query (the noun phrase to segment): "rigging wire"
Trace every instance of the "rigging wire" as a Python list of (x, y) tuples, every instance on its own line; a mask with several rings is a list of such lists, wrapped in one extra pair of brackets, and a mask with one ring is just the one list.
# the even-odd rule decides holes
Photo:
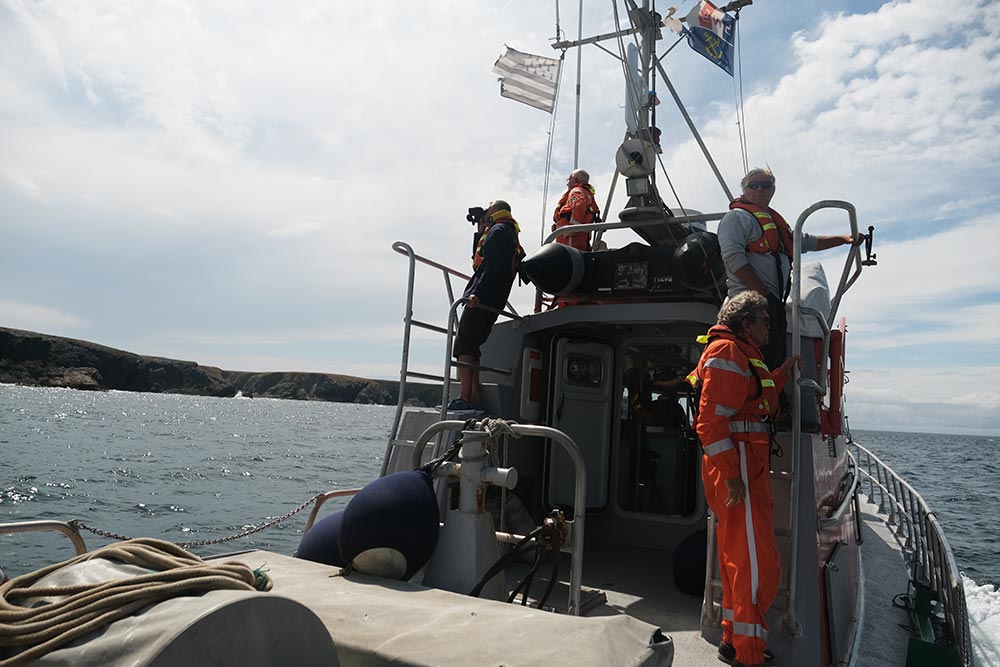
[[(548, 205), (547, 201), (550, 179), (550, 175), (556, 119), (559, 97), (561, 89), (561, 82), (563, 67), (565, 60), (566, 49), (563, 49), (560, 59), (559, 73), (557, 78), (548, 136), (544, 176), (543, 194), (541, 212), (540, 239), (539, 245), (543, 245), (546, 234)], [(556, 30), (558, 35), (560, 30), (557, 22)]]
[[(554, 136), (563, 67), (565, 61), (566, 49), (564, 48), (561, 53), (559, 71), (557, 78), (548, 136), (544, 175), (543, 193), (541, 211), (540, 239), (539, 245), (543, 245), (546, 234), (548, 205), (547, 201), (550, 179)], [(555, 40), (559, 41), (563, 35), (560, 22), (559, 0), (555, 0)]]
[(737, 76), (734, 80), (734, 88), (737, 122), (743, 168), (743, 173), (746, 174), (749, 170), (746, 130), (746, 121), (744, 103), (743, 78), (742, 74), (741, 39), (739, 25), (739, 10), (734, 11), (734, 40), (736, 44), (736, 54), (737, 58), (736, 67)]
[[(656, 128), (656, 103), (657, 99), (655, 95), (656, 87), (656, 67), (651, 65), (650, 70), (650, 82), (649, 91), (646, 91), (646, 99), (650, 109), (650, 138), (653, 139), (652, 128)], [(656, 41), (654, 38), (650, 47), (650, 62), (654, 63), (658, 62), (656, 51)], [(654, 167), (651, 176), (651, 181), (655, 190), (656, 178), (656, 171)], [(651, 10), (654, 17), (656, 14), (655, 0), (651, 4)]]
[(560, 4), (559, 0), (555, 0), (555, 40), (558, 41), (562, 38), (563, 35), (560, 24)]

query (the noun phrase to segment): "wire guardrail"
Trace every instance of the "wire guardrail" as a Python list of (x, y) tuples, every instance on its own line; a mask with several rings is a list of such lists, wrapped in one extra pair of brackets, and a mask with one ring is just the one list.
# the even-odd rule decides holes
[(904, 480), (874, 454), (851, 438), (847, 445), (853, 449), (860, 479), (858, 489), (867, 496), (871, 503), (878, 506), (879, 513), (886, 515), (886, 523), (894, 531), (902, 546), (909, 567), (911, 580), (928, 586), (940, 604), (948, 631), (964, 666), (972, 666), (971, 639), (964, 586), (952, 552), (937, 518), (920, 495)]

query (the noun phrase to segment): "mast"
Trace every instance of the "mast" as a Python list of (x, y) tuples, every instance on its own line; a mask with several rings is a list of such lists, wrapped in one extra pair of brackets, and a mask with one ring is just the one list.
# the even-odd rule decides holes
[[(583, 0), (579, 0), (578, 38), (574, 40), (557, 40), (551, 45), (555, 49), (581, 48), (584, 44), (593, 44), (622, 61), (629, 80), (628, 67), (623, 38), (638, 34), (638, 84), (639, 90), (629, 90), (628, 97), (635, 98), (634, 118), (630, 121), (626, 139), (619, 150), (616, 159), (618, 168), (615, 179), (620, 175), (625, 177), (629, 202), (623, 216), (657, 217), (662, 216), (665, 222), (671, 215), (656, 189), (656, 165), (659, 160), (659, 131), (655, 126), (656, 113), (653, 109), (656, 99), (655, 95), (656, 69), (660, 75), (658, 80), (666, 85), (688, 127), (727, 198), (732, 199), (728, 186), (670, 81), (656, 53), (655, 42), (661, 38), (661, 16), (651, 9), (650, 0), (625, 0), (630, 28), (619, 28), (614, 32), (583, 38), (582, 33)], [(574, 136), (574, 169), (579, 167), (580, 112), (581, 102), (582, 56), (578, 50), (577, 57), (576, 106)], [(647, 233), (641, 234), (651, 243), (676, 242), (668, 225), (662, 232), (654, 232), (652, 228), (646, 227)], [(748, 5), (753, 0), (733, 0), (723, 11)], [(614, 39), (619, 45), (617, 54), (598, 43)], [(615, 16), (618, 22), (618, 4), (614, 2)]]
[[(579, 145), (580, 123), (581, 91), (582, 69), (582, 49), (577, 49), (577, 65), (576, 86), (575, 93), (576, 97), (575, 120), (574, 143), (574, 156), (573, 167), (575, 171), (579, 166)], [(583, 0), (579, 0), (578, 23), (578, 41), (582, 41)]]

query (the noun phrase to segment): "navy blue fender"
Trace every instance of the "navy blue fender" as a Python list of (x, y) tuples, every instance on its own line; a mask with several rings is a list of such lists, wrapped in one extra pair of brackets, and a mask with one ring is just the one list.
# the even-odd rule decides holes
[(352, 498), (344, 511), (338, 539), (339, 553), (345, 562), (353, 562), (353, 567), (359, 571), (386, 577), (408, 580), (427, 563), (436, 548), (439, 532), (439, 519), (438, 506), (430, 475), (420, 470), (393, 473), (371, 482)]
[(329, 565), (344, 567), (347, 563), (341, 556), (338, 544), (345, 510), (340, 510), (316, 522), (304, 535), (295, 554), (296, 557)]

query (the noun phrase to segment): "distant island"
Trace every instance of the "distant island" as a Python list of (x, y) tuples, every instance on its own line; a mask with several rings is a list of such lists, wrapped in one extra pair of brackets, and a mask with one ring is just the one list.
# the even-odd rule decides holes
[[(0, 327), (0, 382), (30, 386), (63, 387), (84, 390), (116, 390), (225, 397), (242, 396), (373, 404), (396, 405), (399, 393), (399, 381), (376, 380), (336, 374), (305, 372), (262, 372), (232, 371), (201, 365), (195, 362), (140, 355), (85, 341), (8, 328)], [(407, 383), (406, 400), (408, 404), (429, 406), (440, 402), (441, 385)]]

